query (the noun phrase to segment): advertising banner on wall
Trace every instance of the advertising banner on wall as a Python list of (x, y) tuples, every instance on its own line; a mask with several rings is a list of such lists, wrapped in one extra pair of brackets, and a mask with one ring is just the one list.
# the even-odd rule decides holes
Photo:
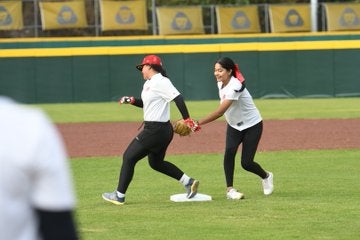
[(360, 4), (352, 3), (354, 4), (334, 4), (326, 3), (325, 5), (324, 3), (326, 13), (327, 29), (328, 31), (349, 30), (360, 30)]
[(113, 30), (147, 30), (148, 28), (147, 16), (146, 7), (146, 0), (124, 1), (117, 1), (101, 0), (100, 3), (101, 23), (101, 27), (102, 31)]
[(0, 30), (21, 30), (23, 27), (23, 25), (22, 2), (20, 1), (1, 1), (0, 4)]
[(49, 2), (39, 2), (41, 16), (42, 28), (44, 30), (58, 29), (75, 28), (83, 28), (87, 27), (86, 13), (85, 8), (85, 2), (82, 0), (77, 1)]
[(258, 9), (257, 6), (232, 7), (225, 6), (216, 6), (217, 26), (219, 34), (236, 33), (257, 33), (261, 32), (259, 21)]
[(269, 12), (271, 31), (275, 33), (286, 32), (300, 32), (311, 31), (311, 13), (310, 4), (295, 4), (291, 5), (269, 5)]
[(201, 6), (197, 7), (157, 7), (156, 11), (158, 19), (159, 33), (160, 35), (183, 34), (200, 34), (204, 33), (203, 18), (202, 10)]

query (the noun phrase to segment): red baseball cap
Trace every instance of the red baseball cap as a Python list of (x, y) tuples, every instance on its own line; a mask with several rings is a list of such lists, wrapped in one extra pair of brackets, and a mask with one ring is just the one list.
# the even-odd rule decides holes
[(137, 65), (136, 68), (141, 71), (144, 65), (158, 65), (162, 66), (162, 62), (160, 58), (161, 57), (159, 57), (155, 55), (149, 55), (145, 56), (141, 64)]

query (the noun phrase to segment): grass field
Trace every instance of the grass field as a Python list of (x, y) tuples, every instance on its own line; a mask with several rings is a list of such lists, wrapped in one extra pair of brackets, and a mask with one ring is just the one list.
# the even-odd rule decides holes
[[(202, 239), (206, 240), (249, 239), (312, 239), (360, 239), (360, 209), (359, 205), (360, 193), (360, 176), (358, 172), (360, 168), (360, 149), (348, 150), (258, 152), (256, 159), (265, 168), (274, 172), (275, 193), (267, 198), (262, 194), (260, 180), (254, 175), (246, 172), (237, 165), (234, 185), (244, 192), (246, 199), (242, 201), (230, 201), (225, 199), (222, 154), (173, 155), (166, 159), (175, 163), (190, 175), (201, 180), (200, 192), (213, 196), (212, 202), (198, 202), (174, 203), (169, 200), (170, 195), (183, 192), (183, 187), (177, 182), (150, 169), (145, 161), (140, 161), (135, 170), (135, 175), (127, 193), (127, 203), (123, 206), (116, 206), (102, 200), (101, 193), (115, 190), (121, 161), (119, 157), (74, 158), (71, 163), (78, 200), (77, 219), (82, 240), (132, 239), (168, 239), (175, 240)], [(307, 119), (336, 118), (360, 118), (360, 98), (328, 99), (261, 99), (256, 101), (264, 119)], [(123, 121), (141, 121), (142, 115), (140, 110), (131, 106), (119, 106), (113, 103), (73, 104), (55, 104), (37, 105), (46, 110), (55, 122), (100, 122)], [(217, 107), (217, 101), (198, 101), (187, 103), (193, 118), (198, 119)], [(175, 108), (172, 112), (172, 119), (177, 119), (179, 116)]]
[[(304, 119), (335, 118), (360, 118), (360, 98), (330, 98), (322, 99), (257, 99), (255, 102), (261, 112), (264, 119)], [(57, 104), (45, 104), (35, 105), (44, 109), (51, 116), (54, 121), (59, 123), (64, 122), (102, 122), (125, 121), (142, 121), (142, 111), (138, 108), (132, 106), (126, 105), (119, 106), (116, 102), (107, 102), (105, 103), (95, 103)], [(211, 111), (215, 110), (218, 105), (218, 101), (188, 101), (187, 105), (191, 115), (195, 119), (201, 118)], [(179, 119), (180, 115), (174, 104), (172, 104), (171, 119)]]
[(151, 240), (166, 239), (176, 240), (199, 239), (225, 239), (300, 239), (304, 240), (323, 239), (360, 239), (360, 211), (359, 203), (360, 195), (360, 176), (358, 172), (360, 168), (360, 150), (334, 151), (321, 151), (262, 152), (257, 155), (257, 161), (274, 173), (275, 192), (269, 198), (263, 195), (259, 178), (244, 171), (237, 165), (234, 185), (240, 188), (247, 198), (242, 201), (228, 201), (225, 197), (221, 155), (214, 154), (206, 155), (187, 155), (171, 156), (167, 158), (201, 181), (200, 192), (213, 196), (212, 202), (174, 203), (169, 200), (170, 195), (183, 192), (183, 187), (177, 182), (150, 169), (145, 161), (140, 161), (136, 168), (134, 179), (127, 193), (127, 203), (123, 206), (116, 206), (102, 200), (101, 193), (115, 190), (120, 163), (120, 158), (108, 158), (74, 159), (72, 163), (79, 202), (77, 214), (83, 239), (91, 240), (124, 239), (147, 239)]

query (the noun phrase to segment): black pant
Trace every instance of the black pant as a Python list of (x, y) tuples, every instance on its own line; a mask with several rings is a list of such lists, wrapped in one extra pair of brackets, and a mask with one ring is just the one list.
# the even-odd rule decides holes
[(242, 131), (233, 128), (229, 125), (227, 125), (226, 140), (226, 146), (224, 158), (224, 169), (227, 187), (233, 186), (233, 179), (235, 163), (235, 157), (239, 146), (242, 142), (241, 164), (244, 169), (257, 175), (262, 178), (266, 178), (267, 174), (258, 163), (254, 162), (254, 158), (257, 150), (258, 144), (261, 138), (263, 127), (263, 123), (262, 121), (257, 124), (249, 128)]
[(123, 161), (120, 173), (117, 191), (125, 194), (125, 193), (134, 175), (134, 169), (137, 162), (147, 156), (148, 156), (148, 161), (151, 168), (166, 175), (178, 180), (181, 178), (184, 173), (177, 167), (173, 164), (164, 160), (165, 155), (168, 147), (173, 138), (173, 129), (170, 122), (163, 123), (161, 122), (144, 122), (144, 129), (134, 138), (125, 151), (123, 155)]

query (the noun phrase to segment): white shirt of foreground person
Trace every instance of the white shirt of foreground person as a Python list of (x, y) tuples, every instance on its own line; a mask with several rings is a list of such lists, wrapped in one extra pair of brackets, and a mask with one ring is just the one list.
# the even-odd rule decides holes
[(49, 211), (60, 211), (73, 209), (75, 205), (75, 200), (70, 172), (64, 147), (59, 135), (56, 129), (44, 113), (38, 110), (19, 105), (4, 97), (0, 97), (0, 240), (30, 240), (41, 239), (38, 235), (38, 221), (34, 209), (39, 209)]

